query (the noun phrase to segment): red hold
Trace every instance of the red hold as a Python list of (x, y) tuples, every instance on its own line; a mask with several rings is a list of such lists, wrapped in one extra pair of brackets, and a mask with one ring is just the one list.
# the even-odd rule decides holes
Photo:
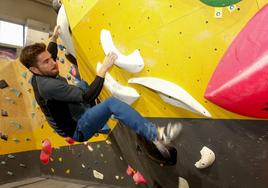
[(43, 140), (42, 145), (42, 151), (43, 151), (48, 155), (50, 156), (52, 152), (52, 148), (51, 143), (48, 139), (44, 139), (46, 140)]
[(69, 143), (71, 145), (75, 143), (75, 140), (70, 137), (66, 137), (65, 139), (67, 143)]
[(147, 185), (147, 182), (143, 176), (138, 170), (133, 176), (133, 181), (134, 179), (135, 184), (139, 185), (142, 184)]
[(40, 161), (45, 165), (47, 165), (49, 162), (50, 156), (43, 151), (41, 151), (40, 156)]

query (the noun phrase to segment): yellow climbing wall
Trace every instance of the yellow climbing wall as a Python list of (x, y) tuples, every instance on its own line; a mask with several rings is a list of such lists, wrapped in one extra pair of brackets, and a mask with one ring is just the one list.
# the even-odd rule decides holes
[[(185, 89), (211, 113), (213, 118), (234, 119), (249, 119), (249, 118), (232, 113), (221, 108), (205, 100), (203, 96), (208, 82), (211, 76), (224, 53), (234, 38), (257, 11), (268, 2), (268, 0), (244, 0), (237, 4), (235, 10), (231, 11), (226, 7), (218, 9), (214, 7), (207, 6), (198, 0), (167, 0), (163, 1), (149, 0), (123, 0), (75, 1), (63, 0), (71, 26), (81, 74), (84, 79), (88, 81), (92, 81), (96, 73), (95, 68), (98, 61), (102, 61), (104, 57), (104, 53), (100, 44), (100, 33), (101, 29), (108, 29), (111, 33), (116, 47), (123, 53), (128, 54), (132, 52), (136, 49), (139, 49), (146, 65), (141, 73), (131, 74), (116, 67), (112, 68), (111, 75), (122, 84), (136, 89), (142, 95), (132, 106), (146, 117), (165, 117), (188, 118), (202, 118), (202, 117), (182, 109), (177, 108), (163, 102), (157, 94), (141, 86), (131, 84), (127, 84), (127, 80), (132, 77), (151, 76), (161, 78), (176, 83)], [(214, 11), (222, 11), (222, 18), (216, 18)], [(109, 95), (107, 91), (103, 91), (100, 98), (104, 99)]]
[[(36, 104), (32, 87), (30, 83), (28, 82), (32, 75), (18, 60), (13, 61), (8, 61), (0, 62), (0, 80), (4, 79), (9, 85), (9, 87), (0, 90), (0, 109), (4, 110), (8, 112), (8, 117), (4, 117), (0, 115), (0, 132), (8, 135), (8, 142), (0, 138), (0, 155), (30, 150), (41, 149), (42, 140), (49, 138), (54, 148), (59, 148), (57, 147), (68, 145), (65, 139), (54, 133), (46, 121), (42, 112), (38, 105)], [(69, 75), (70, 64), (64, 55), (64, 51), (58, 50), (58, 58), (64, 58), (65, 63), (63, 64), (58, 61), (61, 76), (66, 77)], [(92, 142), (101, 141), (106, 139), (107, 135), (100, 134), (87, 141)], [(14, 88), (21, 93), (18, 97), (10, 89)], [(68, 83), (73, 84), (74, 78), (73, 78)], [(112, 125), (116, 123), (111, 120), (110, 123)], [(58, 44), (62, 43), (59, 40)]]

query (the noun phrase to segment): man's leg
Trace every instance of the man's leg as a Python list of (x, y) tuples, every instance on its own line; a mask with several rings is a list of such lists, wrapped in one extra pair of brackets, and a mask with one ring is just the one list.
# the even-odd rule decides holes
[(144, 136), (148, 141), (153, 141), (157, 139), (157, 129), (155, 125), (144, 118), (136, 111), (132, 107), (125, 103), (113, 97), (111, 97), (99, 104), (87, 110), (78, 121), (78, 125), (74, 138), (77, 140), (79, 136), (78, 132), (82, 133), (84, 139), (79, 141), (85, 141), (92, 137), (96, 132), (102, 128), (112, 115), (117, 119), (133, 130), (138, 134)]

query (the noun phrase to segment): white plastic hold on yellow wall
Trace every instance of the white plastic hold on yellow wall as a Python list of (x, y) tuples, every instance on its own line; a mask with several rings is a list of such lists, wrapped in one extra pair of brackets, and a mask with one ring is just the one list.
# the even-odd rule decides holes
[(211, 117), (211, 115), (205, 107), (204, 107), (189, 94), (189, 93), (179, 86), (171, 82), (162, 79), (151, 77), (138, 77), (140, 78), (135, 78), (129, 79), (128, 83), (133, 83), (142, 85), (156, 91), (164, 101), (168, 103), (177, 107), (183, 108), (190, 111), (207, 117)]
[[(118, 99), (130, 105), (136, 101), (140, 96), (137, 91), (133, 88), (128, 87), (124, 86), (119, 83), (108, 73), (106, 73), (105, 78), (104, 84), (107, 89), (112, 95), (113, 96)], [(99, 63), (97, 65), (97, 71), (99, 70), (102, 65), (103, 64)]]
[(115, 63), (117, 66), (129, 72), (134, 73), (140, 72), (144, 67), (144, 62), (142, 57), (140, 54), (139, 50), (135, 50), (134, 52), (129, 55), (125, 55), (120, 52), (116, 47), (114, 44), (110, 31), (103, 29), (102, 30), (100, 36), (102, 47), (106, 55), (111, 52), (112, 52), (116, 53), (118, 57)]
[(62, 5), (58, 13), (57, 20), (57, 25), (61, 26), (60, 27), (60, 33), (59, 37), (61, 38), (62, 42), (62, 43), (66, 49), (67, 52), (71, 54), (75, 57), (76, 57), (75, 49), (73, 43), (71, 35), (69, 31), (69, 24), (65, 10), (64, 5)]

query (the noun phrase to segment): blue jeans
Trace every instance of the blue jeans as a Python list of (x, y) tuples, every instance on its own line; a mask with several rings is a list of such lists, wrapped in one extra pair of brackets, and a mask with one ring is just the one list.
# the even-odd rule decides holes
[(73, 136), (73, 139), (79, 142), (87, 141), (89, 139), (103, 127), (112, 115), (117, 119), (134, 131), (138, 134), (145, 137), (148, 141), (154, 141), (157, 137), (157, 129), (155, 125), (144, 118), (136, 111), (132, 107), (125, 103), (113, 97), (111, 97), (91, 108), (87, 109), (78, 121), (77, 127)]

